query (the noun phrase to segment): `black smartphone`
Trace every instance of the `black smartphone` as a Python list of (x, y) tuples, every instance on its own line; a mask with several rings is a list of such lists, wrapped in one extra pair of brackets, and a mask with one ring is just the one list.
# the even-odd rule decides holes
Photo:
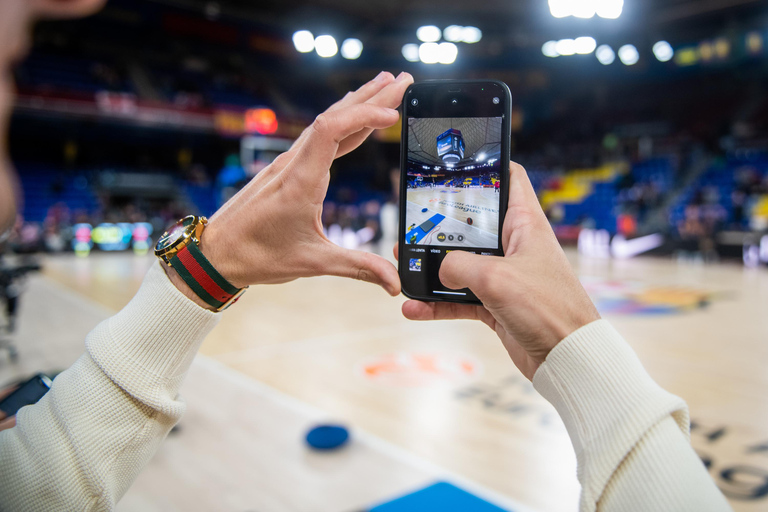
[(18, 386), (18, 388), (0, 401), (0, 409), (9, 417), (15, 415), (19, 409), (27, 405), (35, 404), (47, 393), (53, 383), (50, 378), (43, 374), (38, 374)]
[(454, 250), (462, 250), (484, 255), (503, 255), (501, 236), (503, 220), (508, 202), (509, 182), (511, 94), (507, 86), (499, 81), (436, 80), (412, 84), (405, 93), (403, 101), (401, 152), (399, 271), (403, 293), (408, 297), (425, 301), (444, 301), (479, 304), (477, 297), (469, 289), (453, 290), (441, 285), (438, 272), (445, 255)]

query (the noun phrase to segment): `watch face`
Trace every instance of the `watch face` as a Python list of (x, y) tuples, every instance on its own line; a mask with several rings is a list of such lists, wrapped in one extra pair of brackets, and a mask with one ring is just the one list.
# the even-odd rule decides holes
[(194, 221), (194, 217), (189, 216), (183, 219), (177, 223), (162, 235), (157, 242), (155, 250), (159, 252), (167, 249), (171, 247), (184, 236), (186, 230)]

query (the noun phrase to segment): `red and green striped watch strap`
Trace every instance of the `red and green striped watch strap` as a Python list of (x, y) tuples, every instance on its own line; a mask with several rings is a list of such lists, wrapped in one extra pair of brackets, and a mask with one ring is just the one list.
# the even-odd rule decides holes
[(202, 253), (196, 243), (190, 243), (169, 261), (172, 266), (180, 276), (201, 299), (214, 308), (219, 309), (236, 294), (241, 290), (229, 283), (213, 266)]

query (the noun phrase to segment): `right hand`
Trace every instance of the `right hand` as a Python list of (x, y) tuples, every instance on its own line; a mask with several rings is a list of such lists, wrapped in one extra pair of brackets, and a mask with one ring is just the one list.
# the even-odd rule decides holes
[[(0, 431), (15, 427), (16, 422), (16, 415), (8, 417), (3, 411), (0, 411)], [(18, 388), (14, 386), (0, 391), (0, 400), (5, 398)]]
[(453, 251), (446, 256), (441, 266), (440, 277), (442, 284), (453, 289), (469, 288), (482, 302), (482, 306), (440, 302), (430, 303), (412, 300), (405, 302), (402, 309), (404, 316), (413, 320), (476, 319), (483, 321), (496, 332), (516, 365), (527, 378), (531, 379), (548, 354), (560, 341), (579, 328), (601, 317), (572, 269), (540, 205), (524, 168), (516, 163), (510, 163), (510, 197), (502, 234), (504, 257), (481, 256), (462, 251)]

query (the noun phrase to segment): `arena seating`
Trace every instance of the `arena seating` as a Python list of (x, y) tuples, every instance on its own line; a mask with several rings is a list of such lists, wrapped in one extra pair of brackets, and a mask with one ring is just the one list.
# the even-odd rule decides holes
[[(685, 210), (688, 205), (705, 203), (721, 205), (725, 213), (725, 222), (733, 225), (735, 211), (732, 194), (736, 189), (743, 189), (746, 195), (745, 207), (756, 215), (765, 216), (768, 192), (758, 184), (768, 176), (768, 155), (759, 154), (754, 156), (744, 157), (733, 156), (723, 161), (716, 162), (702, 174), (692, 183), (688, 185), (670, 210), (670, 222), (674, 226), (685, 217)], [(749, 220), (746, 214), (740, 224), (734, 228), (748, 229)], [(754, 183), (748, 183), (743, 180), (754, 180)], [(745, 176), (748, 172), (752, 177)]]
[(134, 92), (132, 84), (122, 76), (115, 65), (84, 58), (77, 58), (68, 56), (52, 55), (35, 52), (22, 64), (17, 73), (20, 88), (34, 91), (51, 90), (62, 92), (81, 92), (94, 93), (101, 90), (106, 90), (118, 92)]
[(50, 207), (58, 203), (65, 203), (72, 212), (81, 210), (89, 214), (98, 209), (99, 204), (89, 185), (89, 181), (84, 173), (65, 173), (58, 169), (43, 166), (25, 165), (18, 170), (24, 194), (24, 207), (23, 214), (26, 221), (31, 222), (43, 222)]

